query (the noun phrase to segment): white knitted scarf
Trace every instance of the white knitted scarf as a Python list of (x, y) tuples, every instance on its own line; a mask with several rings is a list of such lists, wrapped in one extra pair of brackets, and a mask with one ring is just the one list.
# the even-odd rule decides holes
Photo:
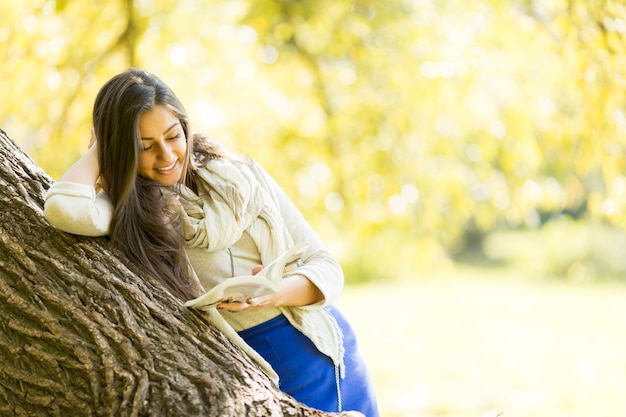
[[(179, 202), (183, 210), (180, 211), (186, 245), (204, 248), (211, 252), (226, 250), (242, 238), (243, 231), (247, 231), (259, 249), (262, 263), (267, 264), (275, 259), (293, 243), (283, 224), (283, 219), (275, 203), (266, 190), (261, 186), (251, 170), (245, 163), (227, 158), (210, 159), (205, 167), (196, 171), (197, 194), (185, 186), (181, 187)], [(266, 233), (269, 226), (270, 234)]]
[[(246, 163), (229, 158), (210, 159), (205, 167), (197, 170), (196, 174), (197, 194), (183, 185), (179, 190), (180, 197), (173, 199), (174, 204), (180, 205), (176, 209), (180, 214), (183, 227), (184, 236), (187, 245), (204, 248), (211, 252), (225, 250), (237, 242), (245, 230), (258, 247), (263, 265), (268, 264), (293, 245), (293, 240), (286, 227), (277, 205)], [(278, 307), (281, 311), (294, 326), (310, 338), (319, 350), (330, 357), (340, 369), (343, 377), (343, 346), (341, 333), (335, 320), (323, 310), (309, 310), (300, 308)], [(276, 380), (277, 376), (269, 364), (247, 345), (214, 308), (207, 312), (215, 325), (240, 346), (265, 369), (269, 376)], [(195, 277), (195, 284), (200, 286), (199, 280)]]

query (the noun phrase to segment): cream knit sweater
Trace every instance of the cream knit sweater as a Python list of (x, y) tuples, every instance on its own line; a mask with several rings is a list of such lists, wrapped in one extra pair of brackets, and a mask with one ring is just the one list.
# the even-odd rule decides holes
[[(344, 279), (341, 267), (294, 205), (270, 175), (257, 164), (253, 164), (251, 168), (262, 187), (266, 189), (277, 205), (284, 220), (288, 232), (295, 242), (308, 242), (309, 246), (302, 259), (304, 264), (294, 272), (305, 276), (317, 286), (324, 296), (324, 301), (311, 306), (283, 309), (291, 322), (313, 340), (320, 350), (328, 354), (336, 364), (342, 363), (342, 350), (340, 337), (319, 309), (336, 301), (342, 290)], [(97, 194), (93, 186), (69, 182), (58, 182), (51, 187), (46, 197), (44, 213), (52, 225), (69, 233), (90, 236), (103, 236), (108, 234), (113, 208), (107, 196), (102, 193)], [(202, 285), (207, 289), (230, 277), (250, 274), (254, 266), (261, 264), (259, 250), (248, 234), (244, 233), (241, 239), (226, 251), (211, 252), (198, 247), (190, 247), (186, 249), (190, 261)], [(260, 311), (233, 313), (221, 310), (210, 315), (215, 324), (264, 368), (270, 377), (276, 378), (269, 365), (255, 354), (236, 333), (280, 315), (279, 308), (268, 308)]]

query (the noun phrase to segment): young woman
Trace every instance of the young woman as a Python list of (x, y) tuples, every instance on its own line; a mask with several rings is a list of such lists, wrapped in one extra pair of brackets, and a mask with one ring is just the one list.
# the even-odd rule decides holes
[(358, 350), (354, 334), (346, 320), (333, 305), (343, 288), (343, 273), (338, 263), (275, 181), (256, 162), (232, 153), (217, 142), (202, 135), (191, 133), (186, 112), (172, 91), (158, 78), (142, 70), (131, 69), (112, 78), (100, 90), (94, 104), (92, 138), (89, 149), (47, 193), (44, 215), (55, 227), (70, 233), (91, 236), (110, 235), (112, 241), (132, 261), (160, 282), (175, 297), (182, 301), (193, 299), (228, 277), (248, 275), (259, 265), (267, 264), (296, 243), (305, 242), (309, 245), (298, 267), (284, 276), (280, 292), (237, 303), (222, 302), (208, 313), (215, 324), (246, 351), (284, 391), (309, 406), (326, 411), (357, 410), (369, 417), (379, 416), (371, 380)]

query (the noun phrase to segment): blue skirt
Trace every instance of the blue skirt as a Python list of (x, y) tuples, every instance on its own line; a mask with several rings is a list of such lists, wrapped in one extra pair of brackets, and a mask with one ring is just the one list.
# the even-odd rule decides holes
[(359, 411), (367, 417), (379, 417), (372, 381), (363, 359), (359, 351), (355, 334), (348, 322), (336, 307), (330, 306), (326, 308), (336, 320), (343, 334), (345, 353), (345, 379), (339, 376), (338, 371), (330, 358), (319, 352), (311, 340), (299, 331), (282, 315), (238, 333), (241, 337), (265, 359), (269, 362), (280, 378), (280, 389), (306, 405), (327, 412), (333, 412), (353, 410)]

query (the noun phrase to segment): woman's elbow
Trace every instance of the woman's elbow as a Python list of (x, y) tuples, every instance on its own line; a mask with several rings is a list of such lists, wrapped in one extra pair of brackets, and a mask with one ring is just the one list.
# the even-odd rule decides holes
[(44, 216), (52, 226), (67, 233), (79, 235), (96, 237), (97, 236), (103, 236), (108, 234), (108, 229), (107, 225), (99, 225), (94, 220), (89, 210), (85, 210), (82, 204), (74, 204), (69, 208), (58, 199), (57, 196), (50, 196), (46, 201), (44, 205)]

